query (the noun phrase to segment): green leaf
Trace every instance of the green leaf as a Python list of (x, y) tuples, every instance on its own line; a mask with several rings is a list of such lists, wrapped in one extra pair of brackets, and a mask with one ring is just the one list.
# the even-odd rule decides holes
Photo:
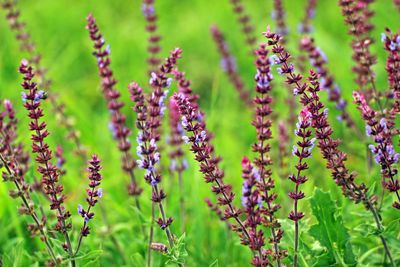
[(330, 197), (330, 194), (317, 189), (316, 189), (313, 196), (310, 201), (313, 214), (319, 222), (311, 227), (309, 233), (327, 250), (318, 259), (317, 266), (327, 266), (331, 265), (350, 266), (355, 266), (357, 263), (351, 247), (350, 238), (347, 230), (343, 224), (342, 218), (340, 215), (334, 216), (337, 211), (337, 207)]
[(171, 263), (179, 264), (183, 264), (185, 263), (185, 259), (188, 255), (185, 245), (185, 232), (182, 236), (175, 240), (175, 244), (174, 245), (168, 252), (164, 254), (168, 259), (166, 263), (166, 264)]

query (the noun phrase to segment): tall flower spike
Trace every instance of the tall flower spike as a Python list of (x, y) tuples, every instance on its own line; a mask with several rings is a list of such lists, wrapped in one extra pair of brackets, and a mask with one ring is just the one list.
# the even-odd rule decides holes
[(213, 39), (216, 45), (221, 56), (221, 67), (228, 77), (230, 82), (234, 87), (238, 93), (241, 99), (247, 106), (251, 107), (252, 103), (248, 89), (245, 86), (240, 75), (237, 70), (236, 60), (229, 50), (228, 46), (223, 35), (217, 26), (213, 25), (210, 29)]
[(160, 39), (161, 41), (161, 36), (157, 32), (157, 16), (155, 10), (154, 4), (155, 0), (143, 0), (142, 5), (142, 12), (147, 24), (146, 26), (146, 30), (149, 34), (148, 41), (148, 49), (149, 57), (147, 61), (149, 65), (149, 74), (156, 71), (161, 63), (161, 59), (159, 58), (159, 54), (161, 49), (159, 45)]
[[(162, 120), (165, 110), (165, 102), (167, 98), (168, 90), (173, 79), (167, 77), (172, 71), (181, 55), (182, 51), (177, 47), (160, 67), (158, 73), (151, 73), (151, 78), (149, 82), (152, 88), (152, 92), (148, 97), (146, 102), (142, 90), (137, 83), (130, 83), (129, 88), (131, 96), (131, 100), (136, 103), (134, 109), (137, 114), (136, 126), (139, 130), (137, 140), (138, 144), (137, 149), (137, 153), (140, 159), (137, 162), (139, 167), (146, 171), (144, 178), (147, 183), (152, 187), (152, 208), (158, 206), (161, 217), (156, 221), (161, 230), (165, 231), (169, 244), (169, 248), (173, 248), (175, 241), (173, 235), (170, 229), (173, 219), (172, 217), (167, 218), (163, 202), (166, 196), (160, 184), (162, 177), (158, 167), (160, 160), (160, 153), (158, 145), (160, 138), (160, 129)], [(153, 225), (151, 227), (148, 261), (149, 261), (152, 244), (152, 233)], [(154, 211), (151, 216), (154, 217)]]
[(367, 104), (365, 97), (361, 94), (355, 91), (353, 94), (355, 102), (358, 106), (359, 109), (366, 124), (366, 133), (374, 139), (375, 145), (370, 145), (369, 147), (375, 158), (375, 162), (381, 166), (382, 184), (383, 188), (396, 195), (397, 199), (393, 204), (393, 208), (400, 209), (400, 185), (399, 181), (396, 177), (398, 173), (396, 166), (400, 159), (400, 154), (395, 152), (391, 139), (392, 135), (390, 129), (387, 124), (387, 121), (383, 118), (378, 121), (376, 112)]
[[(322, 154), (327, 163), (326, 167), (330, 170), (333, 178), (338, 186), (342, 188), (343, 195), (356, 203), (363, 203), (366, 209), (371, 211), (377, 227), (380, 232), (383, 228), (380, 216), (375, 206), (376, 196), (369, 197), (367, 194), (368, 188), (363, 184), (358, 185), (355, 181), (356, 173), (350, 173), (345, 164), (347, 155), (338, 149), (339, 141), (332, 138), (333, 131), (327, 119), (327, 109), (321, 110), (325, 107), (320, 100), (318, 93), (320, 89), (318, 80), (319, 78), (317, 72), (311, 71), (309, 81), (312, 86), (308, 86), (303, 80), (303, 76), (295, 72), (294, 68), (290, 66), (289, 59), (290, 55), (280, 43), (281, 36), (271, 31), (268, 25), (266, 32), (263, 33), (268, 40), (268, 45), (272, 47), (272, 52), (276, 55), (276, 59), (281, 66), (282, 73), (286, 75), (286, 83), (294, 87), (293, 94), (301, 96), (301, 104), (309, 110), (312, 116), (312, 127), (315, 129), (319, 147)], [(386, 254), (394, 267), (393, 259), (384, 236), (381, 233), (379, 236), (384, 247)]]
[(90, 234), (90, 228), (88, 225), (89, 221), (93, 218), (95, 214), (92, 209), (103, 195), (103, 190), (99, 187), (101, 183), (102, 177), (100, 173), (101, 168), (100, 163), (101, 162), (97, 155), (92, 155), (91, 160), (88, 161), (88, 167), (87, 169), (89, 173), (88, 175), (89, 181), (89, 189), (87, 189), (87, 196), (86, 201), (88, 205), (87, 209), (83, 209), (82, 205), (78, 204), (78, 212), (84, 220), (82, 228), (81, 228), (78, 240), (78, 244), (74, 256), (78, 253), (81, 246), (82, 239)]
[(166, 108), (164, 104), (167, 99), (168, 91), (173, 79), (166, 76), (171, 74), (178, 60), (181, 56), (182, 50), (177, 48), (171, 52), (169, 57), (165, 59), (165, 63), (159, 67), (158, 71), (152, 73), (149, 83), (152, 88), (152, 91), (148, 98), (149, 120), (149, 126), (156, 142), (160, 140), (160, 134), (162, 118), (165, 112)]
[[(181, 72), (176, 68), (172, 73), (174, 77), (178, 84), (178, 89), (180, 94), (187, 98), (192, 107), (198, 110), (199, 108), (198, 101), (199, 95), (193, 93), (193, 91), (191, 88), (191, 81), (185, 77), (185, 73)], [(218, 205), (214, 205), (209, 198), (206, 202), (210, 209), (216, 213), (218, 217), (222, 220), (223, 212)], [(206, 140), (209, 144), (210, 153), (214, 153), (214, 147), (211, 142), (213, 138), (213, 134), (205, 129)], [(199, 110), (199, 115), (196, 121), (205, 128), (205, 114)], [(215, 157), (215, 163), (217, 163), (223, 159), (220, 157)], [(227, 222), (228, 227), (230, 228), (230, 223)], [(184, 137), (186, 141), (186, 139), (188, 138)]]
[(347, 110), (347, 103), (345, 99), (343, 99), (340, 89), (336, 83), (334, 78), (326, 66), (327, 62), (327, 57), (320, 48), (316, 47), (312, 38), (308, 37), (304, 37), (301, 41), (301, 48), (306, 51), (310, 62), (312, 67), (316, 69), (320, 77), (321, 82), (320, 83), (321, 89), (325, 90), (328, 94), (328, 99), (336, 104), (336, 109), (341, 113), (337, 119), (346, 123), (347, 127), (352, 128), (355, 132), (357, 134), (362, 137), (360, 132)]
[(118, 142), (118, 148), (121, 154), (122, 169), (129, 176), (131, 181), (128, 186), (128, 193), (135, 198), (135, 203), (137, 208), (140, 209), (140, 206), (138, 198), (143, 191), (137, 183), (134, 171), (136, 164), (130, 153), (131, 149), (131, 145), (129, 138), (131, 134), (131, 130), (126, 125), (126, 116), (121, 111), (124, 105), (124, 104), (120, 99), (120, 92), (114, 87), (117, 83), (113, 75), (110, 65), (111, 61), (110, 56), (110, 50), (109, 46), (105, 46), (105, 41), (97, 26), (95, 18), (90, 14), (87, 18), (88, 23), (87, 28), (90, 34), (90, 38), (93, 42), (94, 52), (94, 56), (96, 57), (103, 94), (107, 102), (107, 104), (111, 117), (109, 127), (114, 139)]
[[(137, 114), (136, 127), (140, 130), (136, 141), (138, 142), (137, 151), (139, 157), (138, 166), (142, 169), (146, 171), (144, 179), (152, 188), (152, 198), (153, 205), (157, 205), (159, 209), (161, 217), (156, 221), (159, 225), (160, 229), (164, 230), (167, 236), (170, 250), (174, 245), (174, 240), (173, 235), (170, 229), (173, 220), (171, 216), (168, 219), (162, 202), (167, 196), (159, 184), (162, 177), (160, 173), (158, 172), (157, 167), (160, 161), (160, 154), (157, 147), (157, 142), (155, 138), (157, 128), (150, 126), (155, 124), (151, 120), (155, 118), (149, 116), (151, 107), (148, 107), (145, 102), (145, 98), (142, 90), (137, 83), (132, 83), (129, 85), (129, 89), (131, 96), (131, 100), (136, 103), (134, 109)], [(162, 109), (163, 101), (159, 101), (160, 105), (158, 109)], [(161, 116), (160, 112), (158, 110), (158, 116)], [(155, 96), (153, 91), (153, 96)]]
[(219, 159), (212, 154), (213, 148), (207, 136), (207, 130), (204, 122), (199, 122), (199, 117), (201, 114), (198, 109), (193, 106), (185, 96), (182, 94), (175, 94), (174, 98), (179, 108), (182, 120), (182, 125), (185, 130), (191, 136), (185, 136), (184, 140), (190, 145), (190, 149), (194, 154), (195, 158), (200, 164), (200, 172), (203, 173), (204, 177), (206, 183), (212, 183), (212, 192), (217, 195), (219, 209), (224, 209), (223, 219), (226, 220), (232, 219), (234, 223), (231, 228), (233, 231), (237, 232), (241, 239), (241, 243), (245, 245), (249, 245), (250, 236), (246, 228), (240, 218), (241, 210), (233, 206), (234, 194), (231, 185), (225, 184), (223, 180), (224, 176), (224, 172), (218, 166)]
[(298, 24), (298, 29), (297, 29), (300, 34), (309, 34), (309, 33), (313, 32), (314, 29), (312, 25), (312, 20), (313, 20), (315, 16), (317, 0), (308, 0), (304, 16), (299, 25)]
[(191, 81), (185, 77), (185, 73), (181, 72), (180, 72), (177, 68), (172, 71), (172, 75), (173, 75), (178, 87), (179, 93), (181, 93), (186, 97), (187, 97), (189, 101), (193, 106), (197, 108), (198, 106), (197, 102), (199, 98), (198, 94), (194, 94), (192, 89), (191, 88)]
[(0, 112), (0, 126), (1, 136), (0, 136), (2, 141), (0, 145), (0, 153), (7, 157), (13, 155), (13, 149), (11, 148), (16, 138), (17, 120), (15, 116), (15, 111), (12, 104), (8, 99), (3, 102), (4, 111)]
[(254, 27), (251, 23), (251, 19), (249, 15), (247, 14), (246, 13), (244, 6), (241, 0), (230, 0), (231, 4), (232, 4), (234, 13), (236, 13), (237, 17), (237, 21), (241, 24), (241, 30), (244, 35), (245, 35), (246, 43), (247, 43), (252, 54), (257, 39), (254, 34)]
[(276, 22), (276, 32), (282, 36), (286, 36), (289, 32), (289, 29), (287, 28), (285, 20), (286, 16), (283, 5), (282, 0), (274, 0), (273, 3), (274, 8), (273, 9), (271, 16)]
[(249, 232), (250, 238), (248, 246), (254, 252), (253, 254), (252, 265), (259, 267), (271, 265), (266, 252), (263, 248), (265, 244), (265, 238), (263, 230), (259, 229), (262, 225), (262, 197), (257, 186), (260, 178), (258, 169), (254, 168), (248, 158), (244, 157), (242, 160), (242, 176), (244, 180), (242, 187), (242, 203), (244, 211), (246, 215), (246, 219), (244, 223)]
[(72, 263), (74, 263), (72, 247), (68, 232), (71, 228), (71, 223), (67, 222), (71, 215), (69, 211), (65, 209), (63, 204), (65, 199), (63, 192), (63, 186), (59, 182), (59, 170), (52, 162), (52, 152), (45, 140), (49, 134), (46, 123), (40, 119), (44, 116), (43, 111), (40, 106), (43, 95), (38, 89), (36, 83), (32, 81), (34, 74), (32, 67), (28, 65), (26, 61), (22, 61), (19, 71), (23, 76), (22, 88), (26, 91), (26, 101), (24, 102), (24, 106), (28, 112), (28, 117), (30, 118), (29, 129), (33, 132), (31, 137), (32, 143), (32, 152), (37, 155), (35, 159), (38, 164), (38, 172), (42, 175), (41, 182), (43, 192), (48, 195), (50, 202), (50, 209), (57, 211), (57, 223), (54, 229), (64, 235), (65, 243), (63, 247), (69, 254)]
[(374, 43), (374, 40), (369, 36), (373, 26), (369, 21), (374, 13), (370, 11), (369, 6), (374, 0), (363, 0), (359, 1), (345, 0), (339, 0), (339, 4), (342, 10), (342, 13), (349, 28), (349, 34), (353, 36), (352, 44), (353, 54), (353, 59), (356, 64), (352, 70), (357, 75), (355, 80), (358, 85), (360, 90), (366, 94), (368, 100), (374, 98), (377, 102), (380, 108), (383, 109), (377, 89), (375, 85), (375, 75), (371, 67), (376, 63), (376, 57), (370, 53), (370, 45)]
[(311, 152), (314, 146), (315, 138), (311, 138), (312, 133), (310, 129), (311, 125), (311, 119), (312, 115), (307, 108), (303, 108), (303, 109), (300, 113), (296, 127), (295, 133), (299, 138), (297, 145), (293, 146), (292, 155), (298, 158), (298, 161), (295, 167), (297, 171), (289, 176), (289, 180), (291, 180), (295, 185), (294, 191), (289, 192), (289, 196), (293, 201), (293, 210), (289, 214), (289, 219), (293, 221), (295, 225), (294, 242), (294, 260), (293, 266), (298, 266), (298, 259), (299, 237), (300, 236), (299, 229), (299, 222), (304, 216), (303, 212), (298, 211), (298, 201), (304, 198), (305, 194), (300, 190), (300, 186), (307, 181), (307, 177), (302, 173), (308, 169), (308, 164), (304, 161), (311, 156)]
[[(20, 50), (23, 52), (27, 52), (29, 56), (28, 61), (34, 67), (36, 76), (39, 80), (39, 87), (47, 91), (49, 91), (52, 82), (47, 77), (47, 69), (42, 66), (41, 61), (42, 56), (38, 52), (35, 44), (32, 39), (30, 34), (27, 29), (25, 22), (21, 22), (20, 17), (20, 12), (17, 8), (17, 3), (13, 0), (6, 0), (2, 5), (3, 9), (7, 12), (6, 16), (11, 30), (15, 32), (16, 38), (20, 45)], [(74, 126), (73, 120), (65, 111), (64, 104), (59, 101), (56, 94), (50, 91), (49, 93), (49, 97), (52, 107), (61, 126), (65, 127), (67, 131), (67, 138), (73, 141), (75, 145), (75, 151), (80, 157), (84, 159), (86, 153), (79, 137), (80, 133)]]
[(269, 154), (270, 146), (268, 142), (272, 137), (271, 127), (272, 123), (270, 116), (272, 112), (270, 105), (272, 101), (272, 97), (270, 96), (272, 76), (270, 66), (270, 59), (267, 57), (269, 52), (266, 48), (266, 44), (263, 44), (255, 51), (257, 58), (255, 63), (257, 70), (255, 77), (257, 94), (254, 100), (256, 111), (255, 117), (252, 123), (256, 129), (257, 135), (257, 141), (252, 147), (257, 156), (254, 160), (254, 164), (258, 169), (260, 177), (258, 185), (263, 204), (262, 214), (264, 225), (271, 228), (271, 237), (269, 241), (273, 248), (270, 255), (272, 259), (277, 261), (279, 267), (281, 264), (281, 259), (286, 257), (286, 251), (279, 249), (279, 244), (283, 234), (280, 224), (274, 214), (281, 206), (273, 203), (277, 196), (272, 190), (275, 186), (274, 180), (272, 178), (272, 171), (270, 167), (273, 164)]
[[(400, 67), (400, 37), (399, 33), (394, 34), (388, 29), (386, 29), (386, 33), (382, 33), (382, 38), (383, 46), (389, 54), (386, 63), (386, 70), (388, 75), (388, 79), (390, 87), (388, 98), (394, 98), (394, 103), (391, 109), (387, 111), (388, 125), (391, 129), (395, 124), (396, 117), (400, 112), (400, 72), (398, 71)], [(393, 132), (393, 136), (400, 134), (397, 130), (397, 132)]]

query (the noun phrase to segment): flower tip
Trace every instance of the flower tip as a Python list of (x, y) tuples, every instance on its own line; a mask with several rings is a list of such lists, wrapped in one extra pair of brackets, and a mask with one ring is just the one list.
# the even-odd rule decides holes
[(245, 168), (249, 166), (250, 162), (249, 158), (245, 156), (245, 157), (242, 158), (241, 164), (243, 168)]
[(12, 103), (9, 99), (5, 99), (3, 102), (4, 108), (7, 110), (12, 110), (13, 108)]
[(21, 62), (21, 67), (27, 67), (29, 63), (27, 59), (22, 59)]
[(78, 208), (77, 209), (79, 214), (81, 214), (83, 210), (83, 206), (80, 204), (78, 204)]
[(271, 33), (270, 26), (271, 25), (267, 25), (266, 30), (266, 31), (262, 33), (262, 34), (266, 36), (270, 34)]
[(182, 53), (182, 49), (180, 48), (175, 48), (173, 52), (174, 55), (178, 58), (180, 58)]
[(94, 18), (92, 14), (93, 13), (89, 13), (86, 18), (88, 21), (94, 20), (92, 19)]

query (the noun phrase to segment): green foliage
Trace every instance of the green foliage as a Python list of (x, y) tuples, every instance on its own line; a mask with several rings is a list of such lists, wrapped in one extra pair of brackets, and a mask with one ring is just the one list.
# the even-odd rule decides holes
[(185, 232), (181, 237), (177, 238), (173, 247), (167, 251), (167, 253), (163, 254), (166, 256), (168, 260), (167, 260), (166, 264), (170, 263), (181, 264), (185, 264), (185, 258), (189, 256), (186, 250), (185, 243)]
[(355, 266), (357, 262), (353, 253), (349, 234), (343, 223), (342, 216), (338, 213), (336, 205), (331, 198), (329, 193), (326, 193), (319, 189), (316, 189), (313, 196), (310, 200), (312, 211), (318, 222), (318, 223), (310, 227), (309, 233), (325, 248), (325, 252), (318, 257), (317, 266), (330, 266), (334, 265), (343, 266)]

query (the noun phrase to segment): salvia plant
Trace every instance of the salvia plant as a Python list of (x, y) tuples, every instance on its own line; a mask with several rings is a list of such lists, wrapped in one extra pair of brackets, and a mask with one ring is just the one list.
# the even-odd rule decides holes
[[(0, 224), (14, 235), (20, 234), (19, 245), (0, 237), (0, 266), (278, 266), (400, 266), (400, 185), (398, 172), (400, 157), (400, 30), (384, 28), (380, 36), (376, 36), (374, 0), (337, 0), (323, 6), (334, 6), (347, 32), (351, 54), (339, 51), (351, 80), (343, 87), (343, 72), (333, 66), (321, 46), (321, 39), (315, 32), (319, 26), (315, 21), (316, 12), (322, 1), (312, 0), (301, 1), (300, 19), (296, 23), (296, 31), (290, 32), (292, 14), (289, 1), (273, 0), (261, 26), (256, 24), (255, 14), (246, 1), (227, 0), (225, 4), (234, 25), (227, 29), (221, 24), (206, 25), (212, 36), (205, 35), (214, 45), (215, 58), (219, 58), (222, 77), (217, 73), (212, 85), (198, 78), (204, 70), (190, 67), (194, 60), (180, 48), (175, 48), (163, 59), (162, 41), (181, 44), (175, 29), (165, 32), (164, 20), (173, 14), (162, 9), (162, 1), (141, 0), (136, 11), (141, 14), (145, 56), (141, 66), (129, 75), (132, 80), (123, 90), (117, 79), (117, 72), (128, 68), (112, 58), (111, 49), (98, 25), (106, 22), (89, 14), (86, 18), (87, 44), (92, 46), (92, 67), (96, 66), (98, 90), (90, 91), (96, 99), (96, 111), (87, 111), (88, 120), (103, 116), (96, 124), (105, 131), (78, 129), (73, 118), (74, 103), (62, 100), (63, 91), (57, 91), (57, 80), (53, 85), (42, 63), (42, 56), (21, 16), (16, 1), (2, 1), (6, 19), (24, 57), (18, 69), (22, 82), (15, 81), (13, 89), (1, 94), (0, 121), (0, 170), (9, 197), (13, 199), (6, 211), (16, 215), (9, 220), (0, 209)], [(230, 116), (216, 105), (218, 96), (228, 103), (225, 107), (239, 107), (240, 113)], [(222, 132), (227, 122), (252, 131)], [(68, 162), (74, 154), (88, 162), (85, 172), (81, 162), (77, 166)], [(238, 94), (218, 91), (222, 79)], [(67, 138), (58, 137), (58, 124), (67, 132)], [(86, 141), (79, 132), (90, 131), (90, 138)], [(393, 1), (392, 8), (400, 9), (400, 1)], [(88, 150), (98, 150), (92, 156), (87, 157)], [(183, 14), (176, 12), (173, 16), (176, 21)], [(238, 43), (232, 41), (235, 35), (240, 35)], [(20, 223), (26, 225), (27, 231), (19, 228)], [(240, 125), (243, 118), (248, 120), (246, 125)], [(232, 136), (235, 142), (227, 145)], [(16, 94), (19, 101), (11, 101)]]

